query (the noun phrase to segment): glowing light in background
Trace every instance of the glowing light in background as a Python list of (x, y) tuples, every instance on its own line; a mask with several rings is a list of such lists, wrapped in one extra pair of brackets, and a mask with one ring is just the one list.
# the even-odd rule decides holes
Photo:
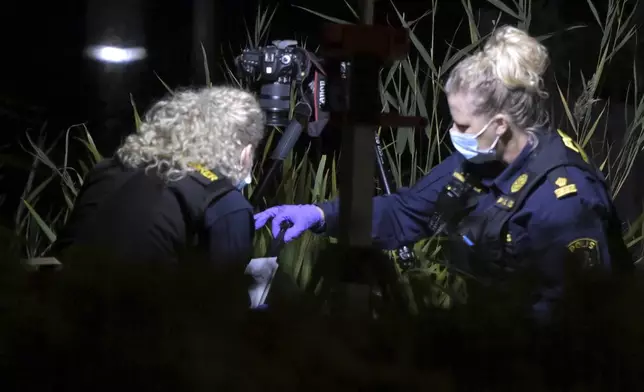
[(120, 64), (133, 62), (142, 60), (147, 57), (147, 52), (145, 48), (141, 47), (123, 48), (115, 46), (100, 45), (98, 46), (91, 46), (86, 49), (86, 55), (95, 60), (107, 63), (120, 63)]

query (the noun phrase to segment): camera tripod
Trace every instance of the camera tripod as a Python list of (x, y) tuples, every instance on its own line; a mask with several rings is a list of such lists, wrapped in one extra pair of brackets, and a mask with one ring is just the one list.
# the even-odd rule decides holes
[[(317, 263), (313, 269), (311, 281), (305, 290), (311, 295), (319, 288), (318, 298), (322, 298), (324, 303), (341, 293), (347, 293), (348, 284), (353, 284), (353, 292), (357, 291), (356, 285), (367, 284), (370, 288), (368, 299), (371, 309), (378, 308), (385, 302), (390, 302), (399, 306), (404, 305), (404, 299), (397, 287), (398, 273), (396, 267), (390, 258), (380, 250), (375, 249), (346, 253), (344, 258), (353, 260), (350, 267), (336, 263), (326, 262), (326, 260), (338, 260), (337, 250), (332, 247), (320, 255), (321, 262)], [(271, 165), (262, 177), (250, 200), (255, 207), (259, 206), (269, 184), (273, 180), (287, 156), (292, 150), (308, 123), (308, 119), (311, 113), (310, 106), (304, 103), (298, 103), (295, 108), (293, 119), (286, 129), (271, 155)], [(373, 146), (375, 154), (375, 162), (381, 187), (385, 196), (391, 195), (393, 191), (389, 180), (391, 173), (385, 159), (380, 137), (377, 131), (373, 131)], [(413, 251), (407, 246), (402, 246), (396, 250), (397, 262), (399, 269), (404, 272), (416, 266), (417, 262)]]
[[(311, 114), (311, 107), (306, 103), (302, 102), (298, 102), (295, 107), (292, 121), (288, 125), (273, 152), (271, 156), (271, 165), (268, 170), (262, 177), (257, 187), (253, 192), (250, 203), (254, 206), (259, 206), (262, 199), (266, 191), (268, 184), (272, 181), (283, 162), (294, 147), (308, 123), (308, 119)], [(392, 174), (385, 162), (381, 140), (378, 132), (374, 132), (375, 164), (376, 162), (380, 182), (385, 195), (391, 195), (392, 193), (389, 177)], [(400, 268), (405, 271), (411, 268), (415, 265), (415, 257), (412, 251), (405, 245), (396, 250)]]
[[(331, 116), (343, 123), (343, 145), (349, 150), (340, 175), (340, 190), (342, 197), (339, 216), (341, 229), (338, 246), (329, 247), (328, 251), (337, 251), (337, 258), (328, 257), (316, 263), (308, 291), (315, 290), (320, 277), (324, 275), (323, 285), (327, 288), (321, 293), (323, 298), (339, 283), (352, 283), (338, 273), (339, 268), (356, 261), (365, 267), (363, 277), (371, 287), (377, 285), (384, 300), (392, 299), (395, 305), (402, 298), (396, 267), (385, 254), (371, 246), (371, 234), (373, 207), (373, 167), (366, 163), (375, 158), (381, 180), (386, 194), (391, 193), (379, 137), (374, 131), (380, 127), (413, 127), (417, 129), (426, 125), (427, 120), (419, 117), (400, 116), (394, 113), (383, 115), (381, 111), (379, 80), (382, 66), (389, 61), (403, 59), (409, 51), (410, 41), (408, 31), (387, 26), (372, 26), (373, 0), (365, 0), (362, 25), (327, 24), (323, 32), (323, 43), (321, 47), (326, 69), (327, 86), (336, 86), (335, 92), (327, 96), (337, 99), (329, 99)], [(289, 125), (273, 155), (273, 168), (268, 172), (271, 176), (289, 151), (285, 146), (292, 148), (310, 116), (304, 110), (298, 118), (297, 109), (293, 122)], [(403, 270), (415, 265), (413, 254), (405, 246), (397, 251)], [(269, 177), (265, 175), (252, 200), (261, 200), (261, 196)], [(369, 141), (374, 141), (373, 150), (368, 147)], [(337, 260), (341, 263), (334, 263), (330, 261)]]

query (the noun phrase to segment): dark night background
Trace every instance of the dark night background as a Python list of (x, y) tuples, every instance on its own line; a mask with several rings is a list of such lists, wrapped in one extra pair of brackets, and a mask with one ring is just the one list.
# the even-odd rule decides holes
[[(139, 111), (144, 111), (151, 101), (166, 93), (154, 72), (172, 87), (202, 84), (204, 80), (193, 60), (193, 6), (199, 1), (137, 0), (76, 0), (64, 2), (41, 2), (37, 7), (27, 2), (14, 2), (2, 13), (8, 23), (2, 23), (3, 51), (0, 114), (2, 125), (0, 145), (8, 146), (5, 152), (19, 153), (26, 129), (38, 129), (47, 120), (47, 134), (51, 139), (71, 125), (86, 122), (90, 131), (104, 154), (109, 154), (133, 126), (129, 94), (133, 95)], [(573, 24), (589, 24), (588, 28), (570, 32), (550, 42), (554, 63), (562, 52), (566, 63), (560, 76), (566, 74), (568, 61), (576, 69), (592, 70), (595, 64), (569, 51), (572, 46), (581, 54), (585, 45), (591, 46), (601, 33), (594, 22), (585, 0), (545, 0), (540, 3), (543, 7), (557, 12), (535, 13), (533, 23), (537, 34), (560, 30)], [(208, 51), (211, 72), (215, 82), (223, 80), (221, 70), (222, 52), (229, 56), (241, 47), (245, 41), (244, 21), (254, 23), (257, 4), (255, 0), (223, 0), (215, 3), (212, 20), (214, 41)], [(83, 46), (96, 41), (107, 31), (146, 47), (150, 57), (144, 62), (123, 66), (121, 71), (110, 71), (104, 66), (82, 57)], [(321, 27), (321, 18), (293, 7), (290, 1), (262, 1), (264, 7), (279, 5), (268, 39), (283, 39), (293, 37), (307, 37), (309, 47), (314, 46)], [(439, 17), (436, 23), (436, 56), (441, 60), (446, 41), (451, 40), (457, 25), (465, 20), (461, 1), (439, 1)], [(353, 19), (343, 1), (298, 0), (295, 4), (348, 20)], [(602, 98), (620, 99), (626, 87), (617, 61), (613, 62)], [(12, 185), (3, 207), (3, 216), (12, 211), (22, 186), (20, 173), (5, 169), (4, 183)], [(418, 17), (432, 4), (428, 1), (396, 0), (395, 5), (406, 14), (408, 20)], [(376, 22), (385, 23), (396, 19), (389, 1), (376, 2)], [(317, 147), (327, 151), (337, 148), (339, 139), (337, 132), (327, 131)], [(455, 45), (466, 46), (469, 38), (466, 26), (461, 25)], [(486, 1), (471, 1), (476, 10), (497, 10)], [(419, 26), (416, 35), (426, 39), (430, 21)], [(598, 11), (606, 9), (603, 2), (595, 1)]]
[[(159, 274), (158, 281), (147, 265), (138, 272), (135, 265), (118, 272), (99, 264), (83, 269), (81, 263), (70, 268), (66, 280), (27, 276), (22, 267), (15, 276), (0, 270), (0, 391), (112, 391), (117, 390), (172, 391), (347, 390), (358, 391), (494, 391), (637, 391), (633, 383), (642, 381), (644, 314), (641, 310), (644, 287), (631, 296), (628, 287), (589, 284), (579, 296), (589, 304), (601, 303), (606, 313), (564, 308), (564, 313), (581, 326), (545, 331), (546, 339), (539, 341), (534, 329), (515, 323), (510, 311), (497, 305), (507, 298), (474, 298), (473, 319), (456, 317), (454, 325), (439, 317), (412, 328), (404, 317), (384, 318), (382, 325), (344, 323), (342, 319), (308, 317), (310, 308), (297, 309), (282, 320), (268, 312), (254, 312), (245, 323), (235, 323), (236, 311), (247, 310), (212, 289), (236, 284), (216, 274)], [(53, 140), (73, 124), (86, 123), (102, 154), (110, 155), (123, 137), (135, 129), (130, 101), (131, 93), (140, 113), (166, 92), (154, 72), (172, 88), (203, 84), (202, 62), (194, 57), (194, 7), (208, 0), (71, 0), (46, 2), (8, 1), (1, 12), (0, 156), (0, 230), (11, 227), (32, 159), (24, 150), (27, 129), (35, 136), (46, 121), (47, 138)], [(531, 34), (540, 35), (583, 23), (589, 27), (556, 35), (546, 42), (552, 57), (549, 88), (556, 101), (553, 77), (579, 94), (579, 71), (590, 77), (596, 65), (596, 50), (602, 35), (585, 0), (542, 0), (533, 7)], [(246, 41), (244, 22), (254, 23), (258, 0), (212, 0), (213, 41), (207, 47), (213, 83), (224, 81), (220, 63), (238, 53)], [(307, 47), (316, 47), (322, 19), (292, 6), (298, 5), (347, 20), (353, 20), (343, 0), (265, 0), (262, 7), (279, 5), (268, 40), (307, 37)], [(620, 140), (624, 132), (623, 100), (632, 78), (634, 46), (626, 46), (607, 68), (599, 96), (614, 105), (607, 117), (609, 128), (606, 141)], [(83, 58), (84, 45), (97, 43), (105, 32), (121, 38), (127, 44), (146, 46), (149, 55), (145, 62), (110, 68)], [(462, 0), (439, 0), (434, 55), (441, 62), (449, 41), (460, 49), (470, 44)], [(624, 216), (631, 219), (642, 212), (644, 165), (639, 158), (616, 204)], [(420, 17), (433, 3), (429, 0), (392, 0), (408, 21)], [(329, 127), (313, 148), (316, 153), (337, 151), (342, 135)], [(376, 24), (397, 20), (389, 0), (376, 2)], [(496, 17), (499, 11), (486, 0), (470, 0), (476, 13)], [(425, 43), (430, 42), (431, 18), (426, 18), (414, 32)], [(545, 378), (558, 386), (559, 379), (572, 378), (568, 388), (546, 388)], [(607, 0), (592, 0), (601, 16), (606, 12)], [(10, 257), (0, 253), (0, 266), (9, 270), (19, 263), (1, 263)], [(111, 286), (118, 276), (123, 278), (121, 292)], [(639, 92), (644, 91), (644, 74), (640, 63)], [(644, 6), (639, 5), (637, 24), (644, 22)], [(515, 345), (539, 356), (528, 358)], [(500, 24), (517, 22), (505, 15)], [(485, 383), (503, 387), (495, 389), (483, 387)], [(485, 322), (499, 316), (499, 324)], [(358, 0), (345, 0), (356, 8)], [(642, 53), (643, 32), (638, 33)], [(574, 74), (568, 80), (568, 65)], [(61, 189), (52, 189), (59, 199)]]

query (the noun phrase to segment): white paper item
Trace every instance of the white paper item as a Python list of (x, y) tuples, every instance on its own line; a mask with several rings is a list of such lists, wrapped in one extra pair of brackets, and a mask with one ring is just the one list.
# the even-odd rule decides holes
[(250, 300), (250, 308), (256, 308), (264, 304), (269, 291), (272, 280), (278, 267), (277, 261), (277, 257), (268, 257), (266, 258), (256, 258), (251, 260), (247, 266), (245, 273), (253, 278), (253, 282), (249, 287), (248, 292)]

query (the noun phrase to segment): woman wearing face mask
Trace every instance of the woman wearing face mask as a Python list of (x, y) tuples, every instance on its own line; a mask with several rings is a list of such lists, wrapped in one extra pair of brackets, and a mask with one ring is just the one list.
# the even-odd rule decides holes
[[(452, 70), (445, 87), (453, 124), (448, 132), (456, 151), (410, 189), (374, 199), (373, 222), (373, 244), (383, 249), (394, 249), (436, 234), (447, 234), (451, 239), (450, 261), (484, 281), (494, 284), (529, 270), (543, 278), (531, 306), (536, 317), (545, 317), (552, 301), (560, 295), (566, 270), (574, 263), (587, 268), (610, 268), (621, 262), (629, 265), (627, 252), (621, 236), (621, 228), (602, 176), (590, 163), (584, 152), (567, 135), (549, 127), (542, 78), (549, 61), (547, 49), (535, 39), (517, 28), (505, 26), (496, 30), (482, 50), (464, 59)], [(272, 219), (273, 232), (277, 234), (281, 222), (288, 219), (294, 224), (284, 238), (289, 241), (308, 229), (334, 236), (338, 230), (338, 200), (318, 205), (290, 205), (273, 207), (254, 216), (257, 229)]]
[(80, 249), (101, 254), (120, 261), (145, 262), (176, 262), (183, 258), (206, 258), (212, 264), (245, 267), (252, 255), (254, 234), (252, 208), (240, 190), (249, 180), (254, 152), (265, 133), (265, 118), (257, 98), (249, 92), (233, 87), (218, 86), (179, 91), (155, 103), (145, 115), (137, 131), (126, 138), (113, 157), (103, 160), (88, 175), (65, 227), (58, 236), (53, 253), (64, 259), (69, 250)]

